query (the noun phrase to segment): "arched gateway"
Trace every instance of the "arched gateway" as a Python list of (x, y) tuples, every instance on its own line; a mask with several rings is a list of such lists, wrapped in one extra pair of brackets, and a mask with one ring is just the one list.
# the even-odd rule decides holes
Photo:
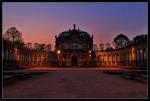
[(77, 56), (76, 55), (72, 55), (71, 62), (72, 67), (73, 66), (77, 66)]

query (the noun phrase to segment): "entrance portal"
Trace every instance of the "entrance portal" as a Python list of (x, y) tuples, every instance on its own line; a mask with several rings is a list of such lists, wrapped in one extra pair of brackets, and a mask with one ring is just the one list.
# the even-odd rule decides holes
[(73, 66), (77, 66), (77, 56), (76, 55), (72, 55), (71, 64)]

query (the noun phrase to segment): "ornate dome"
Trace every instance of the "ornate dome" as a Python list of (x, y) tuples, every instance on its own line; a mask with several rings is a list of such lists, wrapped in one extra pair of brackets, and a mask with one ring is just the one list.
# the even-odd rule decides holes
[(75, 33), (80, 37), (90, 37), (89, 33), (85, 32), (86, 31), (79, 30), (79, 27), (77, 31), (75, 28), (75, 23), (74, 25), (74, 29), (70, 30), (70, 29), (66, 31), (60, 33), (58, 37), (61, 38), (65, 38), (70, 36)]

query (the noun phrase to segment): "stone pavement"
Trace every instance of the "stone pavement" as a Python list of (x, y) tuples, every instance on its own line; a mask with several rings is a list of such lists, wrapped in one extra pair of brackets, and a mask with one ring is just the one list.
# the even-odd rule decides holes
[(74, 70), (76, 71), (70, 70), (52, 70), (45, 74), (33, 76), (34, 77), (25, 80), (19, 81), (18, 82), (11, 85), (4, 86), (3, 89), (3, 98), (147, 98), (147, 84), (140, 83), (132, 80), (127, 80), (122, 78), (115, 75), (111, 75), (100, 72), (102, 71), (92, 70), (85, 71), (81, 70)]

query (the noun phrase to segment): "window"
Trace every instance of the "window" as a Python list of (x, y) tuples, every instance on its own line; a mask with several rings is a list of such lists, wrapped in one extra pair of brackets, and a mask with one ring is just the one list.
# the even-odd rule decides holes
[(88, 45), (87, 44), (83, 44), (83, 48), (86, 49), (88, 49)]
[(63, 33), (64, 36), (68, 36), (70, 34), (68, 33)]
[(61, 48), (61, 44), (60, 45), (59, 43), (58, 48)]
[(98, 57), (98, 61), (102, 62), (100, 61), (102, 61), (101, 56), (100, 54)]
[(78, 44), (76, 43), (72, 43), (72, 49), (77, 49), (78, 45), (77, 47)]
[(67, 48), (65, 42), (63, 45), (63, 49), (66, 49)]
[(85, 33), (80, 33), (81, 36), (85, 36)]

